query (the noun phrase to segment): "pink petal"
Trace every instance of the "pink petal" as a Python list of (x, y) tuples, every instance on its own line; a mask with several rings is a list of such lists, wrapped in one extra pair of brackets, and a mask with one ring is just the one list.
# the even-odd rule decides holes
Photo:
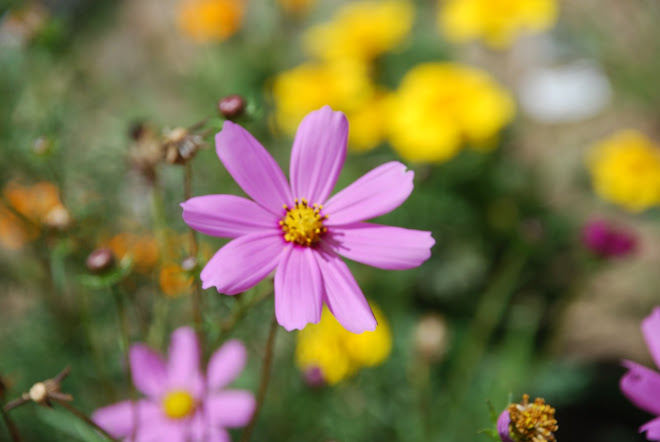
[(366, 223), (357, 223), (352, 225), (332, 227), (329, 244), (335, 252), (349, 259), (379, 268), (391, 270), (401, 270), (417, 267), (430, 257), (430, 249), (435, 243), (430, 232)]
[(269, 274), (277, 265), (284, 249), (285, 243), (279, 231), (255, 233), (242, 236), (233, 240), (220, 249), (205, 266), (200, 275), (204, 289), (215, 286), (220, 293), (231, 295), (245, 291), (255, 285)]
[(657, 416), (660, 415), (660, 374), (641, 365), (630, 361), (624, 361), (622, 364), (630, 370), (621, 378), (620, 387), (624, 395), (634, 404), (639, 408)]
[(254, 397), (250, 392), (241, 390), (228, 390), (211, 396), (206, 400), (205, 404), (207, 415), (214, 426), (226, 427), (233, 428), (245, 426), (250, 420), (254, 412), (256, 405)]
[(216, 136), (216, 151), (220, 159), (230, 174), (242, 189), (261, 206), (278, 216), (282, 213), (282, 205), (291, 203), (293, 199), (286, 179), (281, 169), (272, 157), (252, 135), (240, 126), (229, 121), (225, 121), (222, 130)]
[(323, 213), (328, 214), (328, 219), (323, 223), (327, 226), (334, 226), (362, 221), (382, 215), (391, 211), (403, 203), (413, 190), (413, 182), (414, 172), (406, 170), (406, 166), (399, 162), (388, 162), (372, 170), (332, 197), (324, 205)]
[(206, 416), (208, 412), (204, 411), (196, 414), (191, 422), (190, 429), (190, 440), (193, 442), (232, 442), (229, 433), (224, 429), (216, 425), (210, 425), (211, 421)]
[(505, 409), (498, 418), (497, 423), (497, 430), (499, 435), (502, 442), (515, 442), (510, 438), (510, 433), (509, 426), (511, 422), (510, 415), (508, 409)]
[(656, 366), (660, 368), (660, 307), (656, 307), (649, 316), (644, 319), (641, 324), (641, 328), (648, 348), (652, 356)]
[(207, 380), (209, 389), (214, 390), (223, 388), (235, 380), (243, 369), (246, 363), (247, 357), (247, 353), (243, 344), (237, 340), (229, 340), (213, 354), (209, 362), (207, 372)]
[(125, 437), (131, 435), (134, 425), (134, 413), (137, 406), (131, 401), (124, 401), (95, 410), (91, 417), (93, 421), (108, 432), (112, 436), (116, 438)]
[(125, 401), (101, 408), (95, 411), (91, 416), (92, 420), (105, 430), (112, 436), (116, 438), (121, 438), (130, 436), (133, 432), (134, 426), (137, 425), (136, 436), (141, 433), (142, 429), (161, 419), (161, 413), (157, 406), (152, 402), (145, 400), (141, 400), (136, 402), (129, 401)]
[(159, 398), (163, 393), (166, 388), (166, 373), (165, 364), (161, 356), (143, 344), (137, 343), (131, 346), (130, 351), (130, 361), (133, 383), (137, 390), (148, 396), (155, 398)]
[[(188, 442), (189, 423), (185, 421), (175, 421), (162, 416), (160, 419), (155, 420), (148, 424), (144, 425), (138, 429), (138, 433), (136, 435), (135, 442)], [(125, 441), (130, 442), (130, 438)]]
[(168, 380), (168, 385), (169, 389), (183, 389), (187, 391), (195, 397), (200, 398), (203, 392), (203, 381), (199, 366), (200, 360), (200, 350), (198, 340), (194, 330), (189, 327), (180, 327), (172, 333), (169, 351), (169, 356), (167, 368)]
[(654, 441), (660, 441), (660, 416), (648, 422), (641, 427), (640, 426), (639, 432), (646, 432), (646, 436), (647, 440)]
[(325, 300), (331, 312), (342, 326), (347, 330), (354, 333), (358, 333), (375, 330), (377, 322), (365, 298), (347, 266), (338, 256), (330, 253), (315, 253), (323, 279), (325, 291)]
[(183, 209), (183, 219), (190, 227), (207, 235), (226, 238), (235, 238), (250, 233), (271, 229), (278, 227), (278, 218), (251, 200), (232, 195), (206, 195), (192, 198), (180, 204)]
[(296, 329), (302, 329), (309, 323), (316, 323), (320, 320), (323, 303), (322, 299), (323, 285), (319, 268), (314, 257), (314, 250), (308, 247), (300, 247), (292, 245), (288, 247), (288, 252), (283, 255), (275, 275), (275, 312), (278, 323), (289, 331)]
[(311, 204), (316, 203), (323, 204), (334, 187), (345, 160), (348, 134), (348, 122), (344, 114), (340, 112), (334, 112), (329, 106), (325, 106), (321, 109), (310, 113), (303, 119), (298, 128), (291, 152), (290, 177), (292, 191), (295, 198), (306, 198)]

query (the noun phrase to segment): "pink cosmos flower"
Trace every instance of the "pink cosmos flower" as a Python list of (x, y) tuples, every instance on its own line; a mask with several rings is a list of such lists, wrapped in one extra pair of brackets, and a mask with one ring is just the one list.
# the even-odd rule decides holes
[(246, 351), (242, 343), (236, 340), (228, 341), (211, 356), (206, 377), (201, 373), (199, 368), (200, 352), (196, 334), (191, 328), (181, 327), (172, 334), (168, 362), (164, 361), (161, 356), (143, 344), (134, 344), (130, 350), (130, 361), (133, 383), (138, 391), (147, 396), (137, 401), (124, 401), (96, 410), (91, 418), (112, 436), (126, 441), (145, 442), (199, 442), (203, 441), (230, 442), (230, 437), (225, 428), (241, 427), (248, 423), (254, 411), (256, 404), (252, 393), (241, 390), (223, 390), (227, 385), (235, 379), (242, 370), (246, 361)]
[[(623, 365), (629, 370), (620, 381), (620, 388), (625, 396), (638, 407), (658, 417), (648, 422), (640, 428), (639, 432), (646, 432), (647, 440), (660, 441), (660, 373), (647, 368), (632, 361), (624, 361)], [(648, 348), (657, 367), (660, 367), (660, 307), (656, 307), (651, 314), (642, 321), (641, 329)]]
[(345, 115), (326, 106), (307, 115), (300, 124), (293, 144), (290, 163), (290, 184), (273, 158), (255, 138), (240, 126), (227, 120), (216, 138), (216, 150), (220, 159), (233, 178), (253, 201), (233, 195), (209, 195), (192, 198), (182, 204), (184, 221), (191, 227), (205, 234), (233, 239), (213, 256), (200, 274), (204, 289), (215, 286), (220, 293), (231, 295), (242, 292), (255, 285), (275, 269), (275, 311), (278, 322), (288, 330), (304, 328), (306, 324), (319, 322), (324, 303), (347, 330), (356, 333), (375, 330), (377, 322), (364, 296), (341, 256), (382, 269), (395, 270), (417, 267), (428, 258), (434, 241), (430, 233), (363, 222), (368, 219), (388, 213), (403, 203), (413, 190), (413, 173), (399, 162), (389, 162), (374, 169), (329, 199), (345, 160), (348, 125)]

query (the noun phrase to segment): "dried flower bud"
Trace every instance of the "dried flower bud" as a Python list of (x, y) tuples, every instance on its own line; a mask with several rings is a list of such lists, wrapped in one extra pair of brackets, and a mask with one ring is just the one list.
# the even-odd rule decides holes
[(44, 404), (47, 400), (48, 392), (45, 383), (41, 382), (38, 382), (31, 387), (28, 394), (31, 400), (35, 402), (40, 404)]
[(165, 160), (171, 164), (184, 164), (191, 159), (203, 147), (203, 138), (199, 135), (190, 133), (187, 129), (179, 127), (172, 130), (166, 133), (163, 143), (165, 154)]
[(111, 249), (107, 248), (101, 248), (92, 252), (88, 257), (86, 261), (86, 265), (89, 271), (96, 274), (101, 274), (106, 272), (114, 266), (115, 262), (115, 257)]
[(18, 398), (8, 403), (4, 406), (4, 410), (8, 411), (31, 401), (46, 406), (51, 406), (51, 400), (60, 401), (72, 401), (73, 397), (69, 394), (61, 392), (60, 385), (62, 381), (70, 372), (70, 368), (67, 367), (59, 373), (53, 378), (40, 382), (35, 383), (30, 389), (28, 393), (24, 393)]
[(190, 256), (186, 258), (181, 262), (181, 267), (183, 270), (188, 272), (194, 270), (197, 265), (197, 260), (194, 256)]
[(225, 97), (219, 100), (218, 105), (218, 109), (221, 115), (225, 118), (231, 120), (235, 119), (242, 115), (245, 111), (246, 103), (243, 97), (237, 94), (233, 94)]
[(128, 153), (128, 160), (131, 166), (142, 174), (148, 182), (153, 182), (156, 175), (156, 166), (162, 162), (163, 156), (162, 144), (159, 136), (154, 128), (147, 123), (141, 122), (137, 122), (132, 125), (129, 130), (129, 136), (134, 142)]
[(68, 210), (62, 205), (57, 205), (47, 212), (46, 216), (44, 218), (43, 223), (48, 227), (58, 230), (64, 230), (68, 228), (72, 223), (72, 219), (70, 214)]
[(130, 127), (128, 133), (130, 138), (135, 141), (140, 141), (143, 137), (151, 132), (151, 128), (143, 121), (137, 121), (132, 123)]
[(428, 314), (421, 319), (416, 326), (414, 338), (416, 351), (422, 358), (428, 362), (436, 362), (442, 358), (447, 350), (448, 338), (447, 326), (444, 317), (438, 314)]

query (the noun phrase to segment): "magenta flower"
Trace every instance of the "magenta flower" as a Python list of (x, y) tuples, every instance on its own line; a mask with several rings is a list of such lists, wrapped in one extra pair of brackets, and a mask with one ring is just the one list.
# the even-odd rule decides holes
[(246, 351), (242, 343), (236, 340), (228, 341), (211, 356), (206, 377), (201, 373), (199, 368), (200, 352), (196, 334), (191, 328), (181, 327), (172, 334), (169, 352), (169, 359), (166, 363), (161, 356), (143, 344), (132, 344), (130, 351), (130, 361), (133, 383), (138, 391), (147, 397), (136, 401), (124, 401), (96, 410), (91, 418), (112, 436), (126, 441), (145, 442), (196, 442), (207, 441), (230, 442), (230, 437), (225, 428), (241, 427), (248, 423), (254, 411), (256, 403), (251, 392), (240, 390), (223, 390), (227, 385), (235, 379), (242, 370), (246, 361)]
[[(620, 387), (623, 393), (633, 404), (657, 417), (640, 427), (640, 432), (646, 432), (647, 440), (660, 441), (660, 373), (647, 368), (632, 361), (624, 361), (623, 365), (629, 370), (620, 381)], [(656, 307), (651, 314), (642, 321), (641, 329), (648, 348), (657, 367), (660, 367), (660, 307)]]
[(380, 268), (391, 270), (408, 269), (418, 266), (428, 258), (434, 241), (430, 233), (363, 222), (368, 219), (388, 213), (403, 203), (413, 190), (413, 173), (399, 162), (389, 162), (374, 169), (329, 199), (345, 159), (349, 123), (344, 115), (326, 106), (307, 115), (300, 124), (293, 145), (290, 163), (290, 186), (278, 165), (259, 142), (240, 126), (228, 121), (216, 136), (216, 151), (221, 161), (237, 183), (254, 201), (231, 195), (210, 195), (192, 198), (182, 204), (184, 221), (194, 229), (212, 236), (234, 238), (211, 258), (200, 274), (204, 289), (215, 286), (220, 293), (231, 295), (242, 292), (255, 285), (275, 269), (275, 311), (278, 322), (288, 330), (304, 328), (306, 324), (319, 322), (324, 303), (347, 330), (356, 333), (375, 330), (376, 320), (363, 294), (348, 268), (339, 256)]
[(636, 239), (631, 233), (611, 225), (605, 221), (601, 220), (592, 220), (585, 225), (582, 232), (582, 240), (585, 246), (594, 253), (604, 258), (609, 258), (622, 257), (633, 253), (636, 248)]

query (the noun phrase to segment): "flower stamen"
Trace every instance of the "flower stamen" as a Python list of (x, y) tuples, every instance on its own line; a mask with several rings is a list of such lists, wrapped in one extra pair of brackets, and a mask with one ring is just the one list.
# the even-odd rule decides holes
[(181, 419), (191, 414), (194, 410), (196, 405), (193, 397), (188, 392), (180, 390), (176, 390), (169, 393), (165, 396), (162, 402), (163, 410), (168, 417), (174, 419)]
[(508, 409), (511, 422), (509, 428), (511, 438), (516, 441), (543, 442), (549, 441), (554, 442), (556, 441), (554, 434), (558, 429), (557, 421), (554, 416), (555, 414), (555, 409), (549, 405), (541, 398), (536, 398), (533, 403), (529, 404), (529, 395), (523, 394), (523, 401), (519, 404), (516, 403), (510, 404)]
[(284, 233), (284, 239), (288, 242), (292, 242), (304, 246), (312, 246), (317, 243), (323, 234), (327, 232), (327, 228), (323, 226), (323, 220), (327, 219), (327, 215), (323, 216), (319, 213), (322, 209), (322, 205), (315, 203), (310, 206), (307, 199), (294, 199), (294, 205), (290, 209), (286, 204), (283, 207), (287, 213), (279, 223)]

